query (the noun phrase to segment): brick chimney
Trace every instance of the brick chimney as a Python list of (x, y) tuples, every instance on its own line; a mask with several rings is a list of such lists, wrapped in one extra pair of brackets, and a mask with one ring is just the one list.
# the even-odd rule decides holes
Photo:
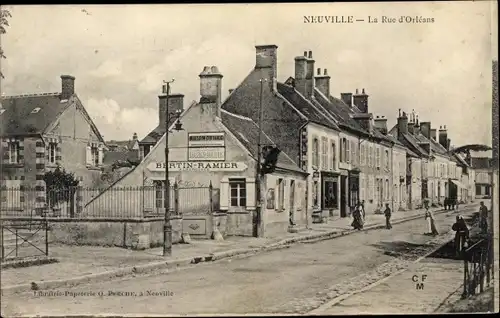
[(327, 69), (324, 69), (323, 75), (322, 73), (321, 75), (321, 70), (319, 67), (317, 70), (317, 74), (315, 78), (315, 84), (317, 89), (324, 95), (328, 98), (330, 98), (330, 77), (327, 73)]
[(352, 93), (341, 93), (341, 99), (347, 106), (352, 107), (352, 103), (353, 95)]
[(420, 130), (423, 135), (428, 139), (432, 138), (431, 137), (431, 122), (421, 122), (420, 125)]
[(266, 76), (270, 85), (273, 85), (274, 81), (277, 77), (277, 51), (278, 47), (275, 45), (259, 45), (255, 46), (256, 50), (256, 62), (255, 69), (259, 69), (266, 70), (267, 72)]
[(314, 89), (315, 85), (314, 70), (315, 61), (312, 56), (312, 51), (309, 51), (308, 54), (307, 64), (306, 79), (306, 93), (304, 96), (309, 99), (313, 96)]
[(439, 133), (439, 137), (438, 135), (439, 141), (439, 142), (446, 150), (448, 147), (448, 138), (446, 126), (445, 124), (444, 126), (440, 126)]
[(401, 108), (399, 111), (399, 116), (397, 121), (398, 139), (401, 139), (402, 135), (408, 133), (408, 118), (405, 112), (404, 111), (401, 115)]
[(307, 63), (307, 51), (304, 51), (304, 55), (295, 57), (295, 77), (294, 75), (295, 83), (295, 89), (303, 95), (306, 96), (306, 85)]
[(61, 75), (61, 84), (62, 88), (61, 93), (61, 99), (66, 100), (68, 99), (74, 94), (75, 90), (75, 77), (68, 75)]
[[(203, 104), (211, 105), (212, 111), (214, 111), (214, 115), (220, 118), (221, 114), (221, 110), (222, 98), (221, 99), (222, 91), (222, 81), (223, 75), (219, 71), (217, 66), (205, 66), (203, 70), (199, 75), (200, 79), (200, 103)], [(230, 89), (230, 94), (232, 91)]]
[[(157, 97), (159, 97), (159, 126), (166, 130), (167, 129), (166, 125), (167, 113), (174, 113), (178, 111), (178, 110), (183, 111), (184, 109), (183, 104), (184, 94), (172, 94), (168, 95), (168, 106), (167, 103), (167, 94), (162, 94)], [(170, 121), (173, 122), (173, 120)]]
[(356, 107), (363, 113), (368, 113), (368, 96), (365, 92), (365, 90), (363, 87), (362, 92), (360, 95), (358, 89), (356, 89), (356, 93), (353, 97), (353, 102)]
[(384, 117), (386, 116), (376, 116), (374, 123), (375, 128), (385, 135), (388, 131), (387, 126), (387, 119)]

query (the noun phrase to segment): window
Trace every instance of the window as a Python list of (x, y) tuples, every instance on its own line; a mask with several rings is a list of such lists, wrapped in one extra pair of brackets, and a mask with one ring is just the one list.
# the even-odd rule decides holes
[(57, 144), (52, 142), (50, 142), (48, 147), (49, 163), (55, 163), (56, 161), (56, 154)]
[(340, 158), (340, 162), (345, 162), (345, 149), (346, 145), (345, 142), (345, 138), (342, 138), (340, 142), (340, 154), (339, 152)]
[(346, 140), (346, 154), (345, 159), (346, 157), (346, 163), (350, 163), (351, 161), (351, 151), (350, 147), (351, 149), (350, 141), (348, 140)]
[(314, 138), (313, 141), (313, 153), (312, 164), (314, 167), (318, 167), (319, 155), (319, 143), (317, 138)]
[(333, 209), (338, 208), (337, 194), (338, 186), (338, 182), (333, 180), (324, 180), (323, 187), (324, 191), (323, 198), (323, 207), (326, 209)]
[(371, 146), (369, 146), (368, 159), (368, 166), (371, 167), (373, 166), (373, 147)]
[(386, 200), (388, 200), (390, 196), (389, 194), (390, 192), (389, 180), (386, 179)]
[(229, 179), (230, 195), (230, 201), (231, 207), (246, 207), (246, 183), (245, 179)]
[(321, 153), (322, 153), (321, 158), (321, 166), (323, 170), (327, 170), (328, 168), (328, 154), (327, 139), (326, 137), (322, 137), (322, 141), (321, 148), (322, 146)]
[(147, 156), (150, 151), (150, 147), (152, 146), (148, 145), (144, 145), (143, 148), (144, 157)]
[(355, 141), (351, 141), (351, 163), (353, 164), (357, 164), (358, 160), (357, 155), (357, 150), (356, 146)]
[(164, 200), (164, 194), (165, 190), (164, 187), (165, 181), (154, 180), (155, 192), (155, 207), (158, 208), (164, 208), (166, 207), (166, 203)]
[(8, 149), (9, 163), (15, 164), (19, 163), (19, 143), (17, 142), (9, 142), (8, 145)]
[(385, 159), (384, 157), (385, 163), (385, 168), (389, 170), (390, 168), (390, 162), (389, 151), (387, 150), (385, 150)]
[(99, 164), (99, 151), (98, 147), (94, 147), (96, 146), (92, 147), (91, 148), (91, 153), (92, 163), (94, 166), (98, 166)]
[(282, 211), (285, 209), (284, 206), (284, 200), (285, 194), (284, 196), (285, 188), (285, 183), (284, 179), (280, 178), (279, 178), (277, 183), (278, 189), (278, 193), (277, 200), (278, 198), (277, 207), (278, 211)]
[(380, 163), (380, 148), (376, 148), (376, 167), (379, 168), (380, 168), (381, 164)]
[(336, 146), (335, 142), (332, 142), (331, 147), (331, 156), (332, 170), (335, 170), (336, 168)]

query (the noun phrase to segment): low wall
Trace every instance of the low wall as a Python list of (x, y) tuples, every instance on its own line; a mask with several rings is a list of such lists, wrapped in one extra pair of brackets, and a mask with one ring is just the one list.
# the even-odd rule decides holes
[(227, 212), (226, 231), (226, 235), (231, 236), (253, 236), (253, 212)]
[[(114, 246), (129, 248), (147, 248), (159, 246), (163, 245), (163, 232), (164, 218), (158, 218), (118, 219), (104, 219), (100, 218), (88, 219), (54, 218), (47, 218), (49, 229), (48, 239), (49, 243), (57, 243), (71, 245)], [(181, 242), (182, 226), (182, 217), (178, 216), (172, 216), (171, 220), (172, 226), (172, 240), (174, 244)], [(23, 222), (19, 217), (15, 219), (3, 220), (3, 222), (14, 223)]]
[(224, 238), (227, 234), (227, 213), (215, 213), (212, 215), (188, 215), (184, 214), (182, 222), (183, 232), (189, 234), (192, 238), (197, 239), (210, 239), (216, 226)]

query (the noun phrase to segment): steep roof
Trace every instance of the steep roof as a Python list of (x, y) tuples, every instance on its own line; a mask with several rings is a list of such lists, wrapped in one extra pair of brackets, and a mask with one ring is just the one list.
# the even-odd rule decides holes
[(397, 129), (397, 125), (394, 126), (394, 127), (389, 130), (388, 135), (390, 135), (397, 139), (408, 148), (406, 150), (411, 152), (410, 155), (416, 157), (427, 157), (430, 155), (429, 154), (426, 150), (419, 146), (419, 140), (415, 138), (415, 136), (411, 134), (404, 134), (402, 135), (402, 139), (398, 139), (397, 136), (398, 132)]
[(475, 169), (489, 169), (493, 167), (492, 162), (492, 158), (484, 157), (473, 157), (471, 158), (472, 168)]
[(416, 130), (414, 134), (411, 135), (420, 143), (430, 143), (432, 151), (435, 153), (445, 156), (448, 155), (448, 151), (438, 142), (431, 138), (428, 138), (423, 135), (419, 130)]
[(40, 134), (44, 132), (58, 117), (69, 105), (68, 100), (62, 100), (59, 93), (45, 93), (43, 94), (22, 95), (14, 96), (6, 96), (1, 98), (2, 111), (0, 117), (3, 127), (2, 134), (7, 135)]
[(316, 107), (309, 101), (298, 92), (294, 87), (281, 83), (277, 83), (277, 89), (279, 94), (280, 94), (295, 107), (305, 116), (312, 122), (335, 129), (336, 130), (340, 130), (336, 123), (325, 115), (321, 110)]
[(138, 151), (108, 151), (104, 153), (103, 162), (104, 165), (110, 165), (116, 162), (121, 161), (126, 161), (130, 160), (133, 161), (137, 161), (139, 157), (138, 152)]
[[(164, 125), (158, 124), (158, 126), (156, 127), (141, 140), (140, 139), (139, 143), (145, 143), (154, 144), (159, 141), (162, 136), (164, 135), (166, 130)], [(176, 118), (171, 117), (168, 123), (169, 128), (174, 122), (175, 122)]]
[[(257, 151), (259, 128), (257, 124), (252, 119), (231, 113), (225, 110), (221, 110), (221, 116), (222, 124), (236, 137), (255, 158), (257, 158)], [(281, 152), (278, 158), (277, 167), (304, 173), (304, 171), (298, 167), (286, 153)], [(272, 145), (276, 145), (264, 132), (261, 133), (261, 146)]]

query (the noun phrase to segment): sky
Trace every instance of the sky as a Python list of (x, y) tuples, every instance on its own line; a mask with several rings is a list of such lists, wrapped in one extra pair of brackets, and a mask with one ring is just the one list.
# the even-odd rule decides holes
[[(199, 74), (205, 66), (217, 65), (223, 76), (223, 98), (246, 77), (255, 65), (255, 45), (274, 44), (278, 46), (278, 81), (284, 81), (294, 74), (294, 57), (311, 50), (316, 63), (316, 68), (327, 68), (331, 79), (331, 91), (334, 96), (364, 88), (369, 95), (369, 112), (388, 117), (390, 128), (395, 124), (399, 108), (410, 112), (414, 109), (421, 121), (431, 121), (434, 129), (445, 124), (453, 145), (476, 143), (491, 144), (491, 60), (497, 58), (496, 28), (496, 3), (488, 1), (473, 2), (449, 2), (298, 4), (179, 5), (9, 6), (12, 15), (6, 34), (1, 36), (1, 45), (7, 58), (0, 63), (5, 78), (0, 84), (2, 94), (11, 95), (61, 91), (60, 74), (76, 76), (76, 92), (105, 139), (128, 140), (135, 131), (141, 139), (158, 124), (158, 100), (163, 80), (175, 79), (171, 92), (185, 94), (185, 108), (194, 100), (199, 100)], [(304, 23), (304, 15), (350, 15), (366, 21), (349, 24), (320, 23), (314, 24)], [(380, 23), (383, 17), (417, 16), (434, 19), (434, 23)], [(379, 19), (379, 23), (367, 23), (368, 16)]]

